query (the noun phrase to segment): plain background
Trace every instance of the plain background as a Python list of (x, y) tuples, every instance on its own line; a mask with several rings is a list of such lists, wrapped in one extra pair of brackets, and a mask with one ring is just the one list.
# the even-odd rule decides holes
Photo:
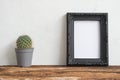
[(91, 58), (93, 59), (100, 58), (100, 22), (98, 21), (74, 21), (74, 58), (79, 58), (77, 59), (81, 58), (85, 59), (86, 58)]
[(16, 60), (14, 48), (16, 47), (15, 44), (16, 40), (18, 36), (24, 34), (28, 34), (32, 38), (34, 43), (33, 45), (35, 49), (34, 52), (32, 64), (35, 65), (65, 65), (66, 63), (66, 13), (69, 12), (108, 12), (109, 14), (109, 64), (112, 65), (120, 65), (120, 15), (120, 9), (119, 11), (120, 5), (120, 0), (0, 0), (0, 65), (12, 65), (16, 64)]

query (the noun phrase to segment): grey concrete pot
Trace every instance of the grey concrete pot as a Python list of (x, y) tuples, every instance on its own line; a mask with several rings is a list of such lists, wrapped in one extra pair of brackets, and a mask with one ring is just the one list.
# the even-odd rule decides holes
[(16, 52), (17, 62), (18, 66), (25, 67), (30, 67), (32, 62), (32, 58), (33, 52), (34, 49), (32, 48), (24, 49), (20, 49), (16, 48), (15, 50)]

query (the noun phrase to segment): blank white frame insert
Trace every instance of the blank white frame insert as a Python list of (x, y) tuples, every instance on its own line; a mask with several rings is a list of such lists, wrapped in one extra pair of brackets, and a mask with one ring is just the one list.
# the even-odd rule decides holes
[(89, 59), (94, 58), (92, 59), (100, 58), (100, 22), (98, 21), (74, 21), (74, 58), (80, 58), (84, 59), (91, 58)]

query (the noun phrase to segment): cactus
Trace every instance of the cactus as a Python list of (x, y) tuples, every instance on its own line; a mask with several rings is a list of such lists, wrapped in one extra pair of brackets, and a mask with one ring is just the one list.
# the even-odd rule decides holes
[(32, 42), (31, 38), (27, 35), (21, 35), (23, 36), (19, 36), (16, 42), (17, 49), (18, 48), (23, 48), (21, 49), (28, 48), (32, 48)]

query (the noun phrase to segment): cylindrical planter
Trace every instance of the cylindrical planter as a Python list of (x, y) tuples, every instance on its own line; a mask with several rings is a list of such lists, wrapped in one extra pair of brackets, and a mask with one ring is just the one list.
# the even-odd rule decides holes
[(32, 58), (33, 52), (34, 49), (32, 48), (24, 49), (20, 49), (16, 48), (15, 50), (16, 52), (17, 62), (18, 66), (23, 67), (30, 67), (32, 62)]

